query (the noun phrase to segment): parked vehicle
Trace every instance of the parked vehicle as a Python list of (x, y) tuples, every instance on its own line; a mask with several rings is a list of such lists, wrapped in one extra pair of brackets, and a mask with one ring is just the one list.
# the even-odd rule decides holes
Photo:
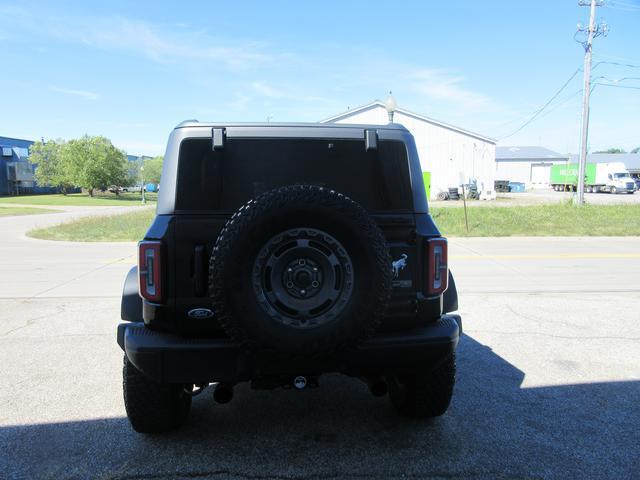
[[(590, 193), (605, 192), (614, 193), (626, 193), (633, 194), (638, 188), (626, 168), (623, 162), (611, 162), (609, 163), (587, 163), (585, 170), (585, 192)], [(550, 180), (550, 185), (557, 191), (574, 191), (577, 189), (578, 177), (578, 164), (568, 164), (566, 165), (554, 165), (551, 167)]]
[(179, 426), (187, 417), (192, 397), (211, 384), (216, 402), (230, 402), (236, 384), (249, 381), (253, 389), (291, 388), (297, 390), (318, 386), (322, 373), (337, 372), (365, 381), (374, 395), (388, 395), (399, 413), (411, 417), (432, 417), (444, 414), (450, 404), (455, 380), (455, 352), (461, 329), (460, 316), (448, 313), (457, 310), (457, 292), (447, 264), (447, 240), (442, 237), (429, 214), (417, 151), (412, 135), (403, 126), (289, 124), (209, 124), (186, 122), (175, 128), (168, 141), (156, 216), (139, 247), (139, 266), (130, 270), (125, 283), (122, 301), (122, 323), (117, 330), (117, 341), (125, 353), (123, 378), (125, 409), (135, 431), (160, 432)]

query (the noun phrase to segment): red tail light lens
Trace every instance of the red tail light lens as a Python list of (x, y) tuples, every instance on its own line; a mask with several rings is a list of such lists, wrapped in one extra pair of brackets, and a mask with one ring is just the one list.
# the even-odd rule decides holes
[(426, 292), (427, 296), (436, 296), (441, 294), (448, 288), (448, 244), (446, 238), (439, 237), (427, 240), (427, 270), (426, 281), (427, 279)]
[(153, 302), (161, 302), (163, 293), (162, 284), (163, 273), (162, 270), (162, 245), (160, 241), (143, 241), (138, 244), (139, 248), (139, 260), (138, 264), (139, 280), (139, 292), (142, 297)]

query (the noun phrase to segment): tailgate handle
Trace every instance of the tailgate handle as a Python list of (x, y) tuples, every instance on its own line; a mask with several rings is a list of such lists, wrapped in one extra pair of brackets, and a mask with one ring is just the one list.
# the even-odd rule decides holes
[(205, 293), (205, 247), (202, 245), (197, 245), (194, 250), (194, 288), (196, 296), (203, 296)]

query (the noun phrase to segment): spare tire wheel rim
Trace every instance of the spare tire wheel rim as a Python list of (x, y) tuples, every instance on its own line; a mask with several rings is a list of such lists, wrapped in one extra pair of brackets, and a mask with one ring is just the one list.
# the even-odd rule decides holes
[(259, 252), (254, 263), (252, 275), (252, 284), (258, 303), (271, 319), (286, 326), (304, 329), (315, 328), (333, 321), (345, 308), (352, 296), (354, 280), (353, 263), (347, 251), (337, 239), (324, 231), (312, 228), (298, 228), (287, 230), (271, 238)]

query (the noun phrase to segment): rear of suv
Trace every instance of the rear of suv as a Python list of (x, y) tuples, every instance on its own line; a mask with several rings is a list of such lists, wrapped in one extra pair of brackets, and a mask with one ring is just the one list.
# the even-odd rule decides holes
[(232, 400), (234, 385), (247, 381), (256, 389), (317, 387), (322, 373), (337, 372), (366, 381), (374, 395), (388, 395), (400, 414), (413, 417), (441, 416), (449, 406), (455, 380), (455, 352), (461, 329), (460, 316), (448, 313), (457, 310), (457, 292), (447, 264), (447, 244), (429, 215), (418, 155), (412, 135), (402, 126), (290, 124), (206, 124), (193, 121), (180, 124), (171, 134), (166, 151), (156, 216), (139, 247), (139, 262), (126, 277), (122, 301), (122, 324), (118, 325), (117, 340), (124, 353), (124, 397), (127, 414), (136, 432), (159, 432), (175, 428), (186, 420), (193, 397), (212, 385), (214, 399), (221, 404)]

